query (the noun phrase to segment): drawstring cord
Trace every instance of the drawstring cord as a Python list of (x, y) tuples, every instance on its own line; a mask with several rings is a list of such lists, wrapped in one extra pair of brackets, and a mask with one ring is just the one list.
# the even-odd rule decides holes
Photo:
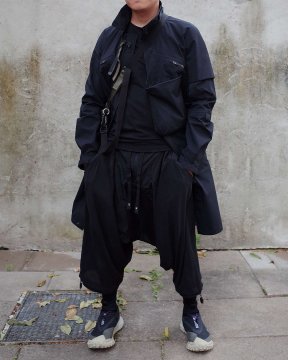
[[(139, 166), (137, 170), (136, 179), (136, 198), (134, 206), (134, 212), (135, 214), (139, 214), (140, 193), (141, 181), (141, 173), (144, 155), (143, 151), (140, 155), (140, 162)], [(132, 207), (132, 165), (131, 160), (132, 156), (132, 152), (130, 152), (130, 157), (129, 161), (130, 165), (129, 167), (128, 182), (128, 200), (126, 208), (130, 211)]]
[(143, 162), (144, 153), (142, 152), (140, 156), (140, 165), (137, 172), (136, 184), (137, 184), (136, 196), (136, 200), (134, 209), (134, 213), (137, 214), (139, 213), (140, 194), (140, 188), (141, 182), (140, 182), (142, 166)]
[(132, 173), (131, 164), (132, 152), (130, 152), (129, 163), (129, 167), (128, 184), (128, 195), (127, 210), (129, 210), (130, 212), (132, 205)]

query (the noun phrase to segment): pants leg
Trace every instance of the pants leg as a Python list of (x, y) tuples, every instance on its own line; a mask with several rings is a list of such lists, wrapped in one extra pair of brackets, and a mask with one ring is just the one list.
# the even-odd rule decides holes
[(85, 286), (90, 290), (102, 293), (111, 293), (117, 289), (122, 281), (125, 267), (130, 261), (132, 256), (133, 247), (132, 243), (124, 243), (120, 241), (115, 203), (114, 164), (115, 157), (114, 153), (96, 155), (85, 170), (84, 179), (87, 219), (84, 230), (81, 256), (79, 277)]
[(154, 214), (156, 243), (160, 254), (160, 265), (167, 270), (171, 268), (174, 270), (173, 279), (176, 291), (183, 297), (192, 297), (201, 293), (203, 285), (201, 277), (198, 255), (196, 246), (195, 225), (195, 218), (193, 202), (193, 194), (192, 190), (193, 184), (193, 178), (186, 170), (181, 167), (177, 161), (177, 154), (172, 152), (167, 154), (162, 163), (161, 172), (154, 190)]
[[(171, 150), (153, 153), (149, 152), (142, 154), (135, 152), (122, 151), (118, 152), (116, 165), (121, 173), (118, 192), (119, 196), (118, 201), (122, 206), (119, 212), (122, 226), (120, 230), (122, 241), (129, 243), (139, 239), (154, 245), (158, 248), (160, 255), (160, 265), (166, 270), (173, 268), (173, 280), (177, 292), (184, 297), (192, 297), (201, 293), (203, 284), (202, 283), (196, 244), (195, 227), (195, 219), (192, 190), (193, 184), (193, 177), (177, 163), (177, 155)], [(140, 174), (140, 190), (139, 215), (134, 214), (133, 209), (137, 195), (137, 174)], [(129, 193), (129, 173), (130, 169), (132, 178), (132, 205), (130, 210), (125, 212), (125, 207), (131, 200)]]

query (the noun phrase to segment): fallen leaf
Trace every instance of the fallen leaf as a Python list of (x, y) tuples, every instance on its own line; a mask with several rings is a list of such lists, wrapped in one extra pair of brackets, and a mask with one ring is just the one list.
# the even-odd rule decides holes
[(251, 252), (250, 255), (256, 258), (261, 259), (262, 259), (258, 254)]
[(41, 287), (45, 285), (46, 284), (46, 280), (45, 279), (43, 280), (38, 281), (37, 286), (37, 287)]
[(63, 298), (61, 299), (55, 299), (52, 301), (56, 302), (63, 303), (67, 300), (67, 298)]
[(52, 278), (59, 276), (61, 275), (59, 274), (55, 274), (51, 273), (53, 274), (48, 274), (47, 277)]
[(77, 309), (75, 308), (70, 308), (66, 310), (66, 315), (65, 320), (69, 320), (73, 318), (77, 313)]
[(141, 272), (141, 270), (139, 270), (131, 268), (126, 268), (125, 267), (124, 272), (128, 273), (135, 272)]
[(142, 275), (138, 277), (143, 280), (152, 281), (152, 277), (148, 275)]
[(127, 305), (127, 300), (123, 297), (122, 293), (118, 291), (117, 294), (117, 300), (116, 300), (118, 307), (119, 305), (120, 310), (124, 310), (126, 305)]
[(49, 304), (50, 304), (51, 301), (41, 301), (43, 302), (37, 301), (37, 303), (39, 306), (40, 307), (44, 307)]
[(86, 323), (84, 328), (85, 332), (89, 332), (90, 331), (94, 328), (95, 328), (96, 324), (96, 321), (88, 320), (87, 323)]
[(68, 335), (71, 333), (71, 326), (68, 324), (64, 324), (66, 325), (61, 325), (60, 328), (62, 332)]
[(83, 323), (83, 319), (79, 316), (77, 315), (72, 316), (74, 317), (65, 317), (65, 320), (71, 321), (75, 321), (77, 323)]
[(135, 252), (141, 254), (149, 254), (150, 251), (152, 251), (148, 248), (138, 248), (140, 249), (136, 249)]
[(66, 308), (69, 309), (78, 308), (78, 306), (73, 304), (70, 305)]
[(163, 333), (164, 340), (165, 339), (169, 339), (170, 335), (169, 332), (169, 328), (167, 327), (165, 327)]
[(80, 267), (76, 267), (78, 268), (74, 268), (74, 272), (80, 272)]
[(91, 307), (97, 309), (102, 307), (102, 303), (100, 298), (96, 298), (98, 299), (95, 299), (91, 305), (93, 306)]
[(32, 326), (33, 323), (37, 320), (38, 316), (29, 320), (20, 320), (14, 319), (10, 319), (6, 322), (10, 325), (17, 325), (28, 326)]

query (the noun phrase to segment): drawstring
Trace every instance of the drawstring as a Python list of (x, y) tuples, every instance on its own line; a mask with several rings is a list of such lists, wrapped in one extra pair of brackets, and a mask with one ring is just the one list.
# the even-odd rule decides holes
[[(140, 152), (140, 162), (139, 166), (137, 170), (136, 179), (136, 198), (134, 208), (134, 214), (139, 214), (140, 193), (141, 181), (141, 173), (144, 155), (143, 151), (141, 154)], [(132, 152), (130, 152), (130, 158), (129, 163), (130, 161), (128, 180), (128, 195), (127, 210), (131, 210), (132, 206), (132, 165), (131, 160), (132, 156)]]
[(136, 196), (136, 200), (134, 209), (134, 213), (137, 214), (139, 213), (139, 209), (140, 195), (140, 187), (141, 183), (140, 181), (142, 165), (143, 161), (144, 153), (142, 152), (140, 156), (140, 164), (137, 173), (136, 183), (137, 185)]
[(129, 167), (128, 184), (128, 195), (127, 210), (131, 210), (132, 202), (132, 173), (131, 164), (132, 152), (130, 152), (129, 163)]

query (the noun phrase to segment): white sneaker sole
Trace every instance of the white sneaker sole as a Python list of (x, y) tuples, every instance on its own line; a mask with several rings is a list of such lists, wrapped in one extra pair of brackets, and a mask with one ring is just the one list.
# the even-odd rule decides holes
[[(212, 340), (208, 341), (206, 341), (198, 337), (196, 337), (194, 341), (188, 341), (186, 345), (186, 348), (191, 351), (196, 352), (201, 352), (210, 350), (213, 348), (214, 344)], [(180, 330), (184, 333), (186, 334), (186, 332), (183, 325), (183, 323), (181, 320), (180, 326)]]
[(104, 335), (101, 335), (88, 340), (87, 342), (88, 348), (93, 349), (100, 349), (109, 348), (115, 345), (115, 342), (114, 335), (123, 328), (124, 324), (124, 321), (121, 315), (115, 327), (112, 336), (112, 338), (108, 339), (106, 339)]

